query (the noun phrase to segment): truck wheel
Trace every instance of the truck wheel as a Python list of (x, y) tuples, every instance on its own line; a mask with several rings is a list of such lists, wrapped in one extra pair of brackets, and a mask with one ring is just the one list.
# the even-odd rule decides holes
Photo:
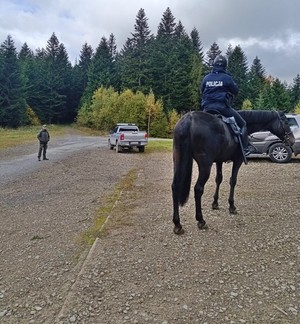
[(111, 149), (113, 149), (113, 144), (112, 146), (109, 139), (108, 141), (108, 145), (109, 149), (113, 150)]
[(141, 153), (145, 151), (145, 147), (144, 146), (139, 146), (141, 147), (138, 147), (140, 153), (141, 151)]

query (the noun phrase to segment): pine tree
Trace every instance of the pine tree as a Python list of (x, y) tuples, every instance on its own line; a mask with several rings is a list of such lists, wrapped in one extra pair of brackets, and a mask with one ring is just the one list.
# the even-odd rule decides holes
[(18, 59), (22, 60), (23, 59), (32, 58), (34, 57), (34, 53), (33, 52), (29, 47), (26, 42), (25, 42), (22, 47), (18, 55)]
[(233, 50), (233, 48), (231, 44), (229, 44), (226, 52), (227, 61), (229, 59), (232, 54)]
[(136, 17), (136, 21), (134, 27), (134, 31), (132, 34), (134, 43), (136, 48), (141, 49), (142, 49), (146, 46), (150, 39), (151, 32), (148, 25), (148, 19), (146, 16), (144, 9), (141, 8), (138, 12), (137, 16)]
[(22, 81), (24, 86), (23, 91), (24, 89), (24, 96), (27, 102), (30, 95), (31, 89), (32, 91), (31, 74), (33, 73), (34, 69), (34, 54), (32, 50), (28, 47), (27, 43), (24, 43), (18, 55), (18, 59), (21, 70)]
[(176, 40), (177, 39), (187, 38), (187, 34), (181, 21), (179, 21), (174, 30), (174, 34)]
[(108, 88), (114, 85), (113, 78), (114, 78), (115, 64), (114, 57), (112, 56), (112, 52), (106, 37), (102, 37), (100, 43), (96, 49), (95, 54), (92, 58), (88, 70), (88, 78), (87, 85), (84, 92), (82, 103), (90, 104), (94, 91), (101, 87)]
[(300, 76), (298, 73), (297, 76), (293, 79), (293, 83), (290, 90), (291, 105), (292, 107), (296, 107), (300, 102)]
[(264, 68), (262, 65), (260, 60), (259, 60), (257, 56), (253, 61), (252, 66), (251, 64), (250, 70), (247, 76), (248, 83), (247, 92), (247, 97), (253, 105), (256, 102), (262, 89), (263, 89), (266, 78), (266, 73)]
[(209, 70), (211, 68), (215, 58), (223, 52), (219, 49), (219, 48), (218, 44), (215, 42), (211, 45), (210, 49), (207, 52), (207, 56), (205, 62), (205, 64)]
[(26, 69), (23, 70), (26, 81), (26, 100), (28, 104), (34, 112), (42, 122), (48, 122), (49, 120), (48, 116), (52, 115), (51, 114), (48, 107), (48, 97), (49, 95), (47, 85), (47, 75), (48, 65), (46, 61), (46, 53), (44, 49), (37, 49), (35, 55), (32, 59), (28, 58), (24, 59), (24, 64), (26, 64)]
[(287, 90), (287, 85), (283, 83), (277, 78), (276, 78), (272, 85), (270, 99), (272, 100), (271, 104), (273, 109), (285, 112), (285, 113), (293, 111), (293, 107), (291, 106), (290, 97)]
[(257, 109), (277, 110), (275, 111), (292, 112), (294, 107), (291, 106), (290, 97), (287, 89), (287, 85), (283, 83), (277, 78), (268, 77), (261, 92), (260, 93), (259, 98), (256, 104)]
[(111, 75), (112, 73), (111, 81), (111, 85), (115, 90), (120, 91), (121, 87), (121, 77), (119, 68), (118, 61), (119, 54), (117, 50), (116, 39), (114, 35), (115, 34), (110, 34), (110, 36), (108, 40), (108, 44), (110, 55), (111, 55), (113, 64), (112, 63), (111, 70)]
[(204, 62), (204, 56), (202, 42), (201, 42), (198, 30), (195, 28), (194, 27), (190, 35), (193, 45), (195, 49), (199, 54), (199, 59), (200, 57), (201, 62)]
[(200, 90), (200, 85), (206, 73), (208, 73), (208, 69), (204, 64), (204, 56), (203, 52), (202, 43), (200, 39), (198, 30), (194, 27), (190, 35), (193, 46), (195, 48), (195, 52), (192, 56), (192, 65), (191, 76), (192, 82), (191, 93), (191, 97), (193, 108), (193, 110), (198, 110), (200, 107), (201, 95)]
[(44, 80), (45, 84), (44, 90), (48, 93), (43, 95), (44, 101), (43, 108), (44, 118), (50, 123), (58, 123), (66, 121), (68, 112), (70, 108), (68, 110), (68, 95), (69, 95), (67, 83), (70, 78), (71, 65), (68, 58), (64, 45), (60, 43), (54, 32), (47, 43), (45, 51), (45, 61), (43, 65), (45, 76)]
[(77, 62), (73, 68), (72, 76), (73, 78), (73, 95), (74, 105), (78, 108), (75, 110), (78, 110), (80, 106), (84, 105), (84, 97), (83, 95), (88, 83), (88, 72), (91, 62), (93, 55), (93, 50), (91, 46), (86, 43), (85, 42), (81, 49), (78, 64)]
[(199, 82), (200, 70), (201, 66), (197, 66), (194, 64), (200, 63), (199, 60), (200, 56), (198, 50), (195, 49), (192, 39), (187, 34), (180, 20), (175, 28), (175, 31), (173, 41), (173, 50), (171, 58), (172, 60), (172, 66), (170, 82), (170, 100), (172, 107), (181, 113), (196, 109), (198, 108), (199, 98)]
[(26, 111), (26, 104), (24, 96), (22, 79), (20, 66), (18, 65), (17, 52), (12, 38), (9, 34), (6, 40), (1, 44), (0, 51), (0, 125), (6, 127), (17, 127), (23, 125), (27, 122)]
[(176, 21), (169, 7), (163, 14), (160, 24), (159, 24), (157, 34), (155, 40), (151, 43), (150, 50), (150, 59), (151, 87), (155, 96), (163, 101), (163, 105), (165, 112), (174, 108), (171, 100), (173, 88), (174, 72), (175, 70), (174, 65), (178, 66), (176, 59), (178, 51), (176, 49), (176, 43), (178, 39), (176, 41), (175, 37)]
[(255, 102), (254, 108), (260, 110), (273, 110), (273, 108), (271, 100), (269, 99), (271, 91), (271, 84), (273, 81), (268, 78), (267, 78), (265, 83), (258, 96)]
[(66, 97), (66, 101), (65, 105), (62, 109), (59, 118), (59, 122), (64, 123), (68, 123), (73, 122), (76, 115), (77, 106), (77, 102), (74, 101), (73, 93), (74, 89), (72, 74), (72, 68), (65, 46), (61, 43), (59, 47), (59, 50), (57, 58), (57, 64), (59, 68), (59, 73), (61, 76), (63, 84), (60, 90), (62, 95)]
[(119, 57), (118, 55), (117, 63), (118, 69), (120, 72), (121, 85), (121, 89), (125, 90), (126, 89), (136, 89), (138, 84), (138, 78), (136, 74), (137, 69), (138, 71), (138, 66), (137, 61), (135, 57), (135, 49), (134, 42), (132, 38), (128, 38), (125, 43), (125, 44), (121, 50)]
[(133, 37), (127, 40), (127, 41), (121, 52), (119, 59), (119, 63), (121, 67), (121, 71), (122, 89), (130, 88), (134, 91), (142, 91), (143, 93), (147, 93), (150, 91), (149, 72), (149, 55), (148, 50), (150, 45), (150, 41), (154, 38), (152, 37), (148, 24), (148, 19), (146, 16), (144, 9), (140, 9), (138, 13), (136, 18), (136, 22), (134, 26), (134, 31), (132, 34)]
[(175, 32), (175, 28), (176, 24), (175, 19), (169, 7), (168, 7), (164, 13), (163, 12), (163, 16), (159, 24), (157, 33), (157, 37), (160, 38), (168, 38), (166, 39), (172, 38)]
[(227, 70), (232, 76), (234, 80), (237, 84), (239, 88), (239, 92), (237, 96), (237, 97), (234, 98), (233, 106), (237, 109), (241, 109), (243, 103), (246, 98), (247, 100), (247, 76), (248, 66), (247, 59), (244, 53), (239, 45), (233, 49), (233, 50), (231, 55), (229, 56), (228, 61), (228, 66)]
[(73, 98), (73, 84), (72, 67), (64, 44), (60, 43), (54, 32), (48, 41), (45, 49), (37, 49), (34, 57), (25, 60), (28, 67), (25, 74), (29, 85), (26, 89), (26, 98), (29, 105), (37, 115), (42, 122), (53, 123), (60, 123), (71, 122), (75, 119), (76, 107)]

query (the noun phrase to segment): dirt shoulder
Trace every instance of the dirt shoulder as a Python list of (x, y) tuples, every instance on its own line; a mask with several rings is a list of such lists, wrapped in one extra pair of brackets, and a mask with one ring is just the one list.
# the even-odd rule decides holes
[[(172, 172), (172, 153), (132, 154), (118, 154), (105, 148), (76, 153), (71, 159), (48, 164), (45, 168), (1, 188), (1, 225), (0, 306), (0, 320), (4, 323), (180, 323), (299, 323), (300, 314), (299, 295), (300, 270), (299, 265), (299, 185), (298, 161), (285, 165), (261, 161), (253, 161), (241, 168), (236, 191), (236, 203), (239, 215), (229, 215), (227, 201), (230, 164), (224, 166), (224, 181), (221, 190), (219, 211), (211, 211), (214, 172), (206, 187), (203, 206), (205, 218), (210, 229), (199, 232), (194, 219), (193, 191), (187, 205), (181, 209), (181, 220), (186, 232), (183, 236), (173, 235), (171, 190)], [(133, 185), (124, 190), (91, 253), (81, 248), (80, 237), (92, 224), (95, 212), (122, 177), (133, 171), (137, 177)]]
[(0, 216), (1, 220), (0, 235), (1, 244), (0, 251), (0, 321), (6, 323), (44, 323), (48, 320), (50, 324), (61, 309), (66, 295), (77, 275), (88, 250), (83, 248), (81, 242), (82, 234), (93, 225), (96, 211), (114, 189), (116, 185), (136, 164), (140, 164), (141, 155), (137, 154), (118, 154), (105, 148), (99, 148), (91, 150), (79, 151), (66, 159), (53, 162), (49, 151), (49, 161), (37, 162), (35, 155), (33, 163), (40, 164), (35, 171), (18, 178), (2, 186), (0, 194)]

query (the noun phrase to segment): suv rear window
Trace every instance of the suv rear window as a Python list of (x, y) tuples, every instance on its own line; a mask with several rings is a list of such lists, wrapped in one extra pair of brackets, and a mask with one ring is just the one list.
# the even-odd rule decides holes
[(288, 118), (288, 122), (290, 127), (294, 126), (299, 127), (299, 126), (295, 118), (288, 117), (287, 120)]

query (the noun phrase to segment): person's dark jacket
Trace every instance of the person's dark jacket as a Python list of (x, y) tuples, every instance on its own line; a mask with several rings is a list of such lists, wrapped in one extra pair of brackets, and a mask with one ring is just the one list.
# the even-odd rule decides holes
[(41, 144), (42, 143), (48, 143), (49, 139), (50, 141), (50, 136), (48, 131), (46, 129), (42, 129), (39, 133), (37, 137)]
[(224, 69), (220, 67), (214, 67), (211, 73), (207, 74), (204, 78), (201, 85), (202, 99), (201, 106), (204, 111), (207, 107), (224, 108), (230, 106), (229, 100), (232, 95), (237, 95), (238, 91), (238, 87), (232, 78), (230, 74), (226, 73)]

